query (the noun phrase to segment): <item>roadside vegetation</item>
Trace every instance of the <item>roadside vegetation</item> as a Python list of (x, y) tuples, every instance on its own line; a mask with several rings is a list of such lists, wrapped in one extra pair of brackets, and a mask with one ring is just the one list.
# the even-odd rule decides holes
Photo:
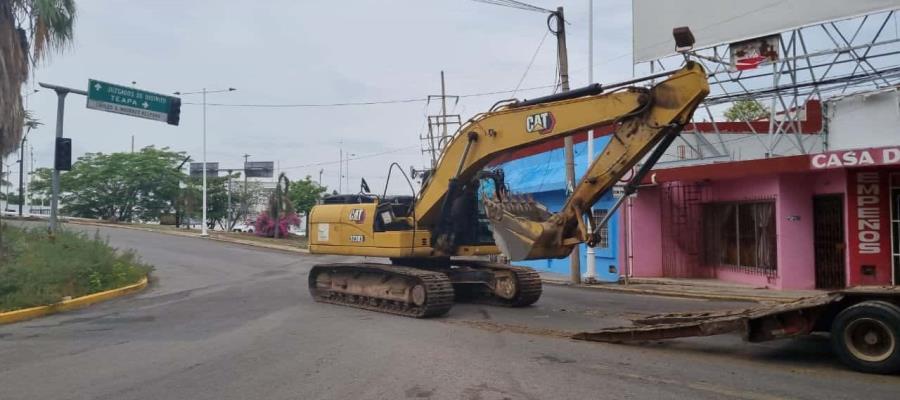
[(107, 242), (99, 237), (98, 233), (91, 237), (85, 234), (62, 230), (51, 239), (43, 229), (25, 229), (4, 224), (2, 228), (4, 240), (3, 258), (0, 262), (0, 312), (35, 306), (57, 303), (68, 297), (73, 298), (120, 287), (136, 283), (150, 271), (151, 267), (140, 262), (136, 254), (130, 251), (119, 251), (109, 246)]

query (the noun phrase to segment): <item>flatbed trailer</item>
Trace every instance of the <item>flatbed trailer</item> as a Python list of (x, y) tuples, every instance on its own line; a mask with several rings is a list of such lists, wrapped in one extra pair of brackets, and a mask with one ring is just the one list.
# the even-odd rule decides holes
[(830, 332), (832, 348), (841, 361), (851, 368), (862, 372), (889, 374), (900, 372), (900, 287), (887, 287), (861, 287), (831, 292), (786, 303), (760, 306), (743, 310), (716, 312), (660, 314), (634, 321), (635, 326), (605, 329), (574, 334), (573, 339), (617, 343), (717, 335), (741, 331), (746, 342), (758, 342), (795, 337), (820, 332)]

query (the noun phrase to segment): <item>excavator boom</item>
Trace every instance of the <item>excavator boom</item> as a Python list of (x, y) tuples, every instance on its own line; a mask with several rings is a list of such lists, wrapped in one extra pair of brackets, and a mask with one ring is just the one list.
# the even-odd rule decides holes
[(545, 212), (543, 207), (529, 200), (517, 199), (484, 199), (486, 211), (491, 221), (495, 240), (499, 248), (512, 260), (558, 258), (567, 256), (575, 245), (592, 240), (593, 228), (584, 222), (591, 219), (585, 217), (594, 203), (655, 146), (660, 146), (643, 166), (642, 171), (648, 170), (692, 117), (694, 111), (709, 91), (705, 73), (700, 65), (689, 62), (684, 68), (636, 97), (637, 107), (615, 119), (616, 128), (607, 146), (589, 167), (561, 210), (556, 213)]

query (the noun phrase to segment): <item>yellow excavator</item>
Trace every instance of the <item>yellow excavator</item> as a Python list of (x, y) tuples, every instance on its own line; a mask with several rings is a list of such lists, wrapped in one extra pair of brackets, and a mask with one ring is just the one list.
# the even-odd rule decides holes
[[(312, 209), (309, 219), (310, 253), (388, 258), (391, 263), (357, 262), (314, 265), (308, 277), (310, 294), (318, 301), (414, 317), (430, 317), (445, 314), (456, 300), (515, 307), (527, 306), (538, 300), (542, 290), (540, 276), (532, 269), (487, 261), (487, 256), (503, 253), (511, 260), (563, 258), (579, 243), (596, 244), (600, 226), (591, 226), (590, 207), (641, 159), (650, 154), (625, 189), (628, 195), (690, 120), (695, 109), (710, 91), (704, 69), (690, 60), (680, 70), (605, 86), (596, 84), (567, 92), (524, 101), (509, 100), (497, 103), (490, 111), (475, 116), (462, 126), (444, 148), (433, 169), (427, 173), (417, 194), (410, 196), (393, 196), (365, 193), (331, 196)], [(508, 193), (501, 171), (488, 167), (492, 160), (523, 148), (611, 123), (616, 127), (607, 146), (589, 167), (560, 212), (552, 213), (532, 199)], [(647, 88), (634, 85), (651, 79), (656, 83)], [(392, 171), (402, 169), (395, 163), (390, 166), (388, 181)]]

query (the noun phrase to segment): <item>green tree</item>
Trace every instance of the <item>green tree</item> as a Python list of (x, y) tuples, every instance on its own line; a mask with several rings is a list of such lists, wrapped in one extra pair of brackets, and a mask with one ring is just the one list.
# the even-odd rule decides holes
[[(227, 217), (227, 177), (207, 177), (207, 218), (209, 222), (209, 229), (217, 225), (225, 226)], [(198, 220), (202, 218), (202, 177), (189, 177), (184, 181), (185, 185), (179, 190), (181, 200), (179, 203), (183, 215)]]
[(734, 102), (732, 106), (725, 111), (724, 115), (727, 120), (730, 121), (746, 122), (759, 120), (769, 117), (770, 111), (764, 106), (756, 100), (739, 100)]
[[(72, 166), (72, 170), (61, 174), (60, 182), (62, 211), (69, 215), (88, 218), (98, 218), (121, 221), (129, 221), (136, 218), (151, 220), (157, 219), (161, 212), (169, 212), (174, 208), (173, 200), (178, 197), (180, 183), (184, 178), (184, 174), (176, 169), (184, 158), (183, 153), (170, 151), (165, 148), (159, 149), (149, 146), (136, 153), (88, 153), (78, 159)], [(36, 171), (31, 190), (42, 195), (49, 195), (50, 180), (43, 175), (50, 175), (44, 169)]]
[(31, 176), (29, 185), (28, 186), (28, 190), (32, 198), (38, 199), (39, 198), (49, 198), (51, 193), (51, 182), (52, 170), (49, 168), (37, 168)]
[(75, 0), (0, 0), (0, 71), (4, 71), (0, 76), (0, 155), (5, 155), (17, 148), (22, 132), (25, 116), (21, 94), (22, 87), (27, 80), (32, 67), (49, 55), (51, 51), (55, 51), (65, 48), (73, 40), (73, 27), (76, 13)]
[(260, 183), (255, 181), (246, 181), (246, 189), (243, 182), (236, 180), (232, 181), (232, 207), (234, 211), (231, 219), (226, 222), (227, 231), (231, 231), (239, 221), (245, 221), (250, 213), (250, 210), (255, 208), (264, 201), (266, 201), (266, 191)]
[(327, 191), (327, 187), (321, 186), (308, 175), (303, 179), (291, 183), (289, 187), (288, 196), (293, 206), (294, 210), (308, 214), (311, 209), (323, 196)]

